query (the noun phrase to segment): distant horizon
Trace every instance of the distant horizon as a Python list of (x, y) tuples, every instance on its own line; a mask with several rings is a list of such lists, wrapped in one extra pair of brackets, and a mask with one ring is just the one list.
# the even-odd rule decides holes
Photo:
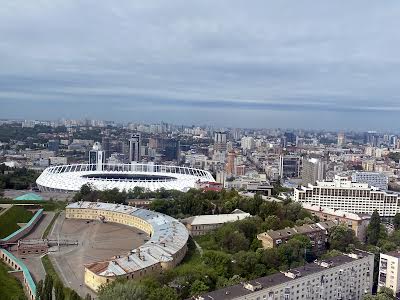
[(163, 120), (154, 121), (122, 120), (105, 119), (87, 118), (66, 118), (46, 119), (34, 118), (30, 119), (26, 118), (6, 118), (0, 117), (0, 121), (16, 121), (20, 122), (27, 121), (50, 122), (58, 122), (63, 120), (86, 121), (97, 121), (112, 122), (116, 124), (121, 124), (126, 125), (130, 124), (157, 125), (164, 123), (169, 124), (174, 126), (197, 127), (211, 127), (216, 130), (223, 130), (221, 129), (232, 130), (236, 129), (245, 130), (273, 130), (296, 131), (319, 131), (333, 133), (358, 133), (375, 132), (379, 134), (400, 134), (400, 133), (393, 130), (376, 130), (371, 128), (363, 130), (345, 129), (338, 129), (316, 128), (309, 128), (281, 127), (238, 127), (222, 126), (218, 126), (211, 124), (183, 124), (174, 122), (170, 122)]

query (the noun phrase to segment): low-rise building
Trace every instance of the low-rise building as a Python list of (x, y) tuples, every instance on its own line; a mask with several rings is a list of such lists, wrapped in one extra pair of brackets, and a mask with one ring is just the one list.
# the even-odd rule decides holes
[(187, 229), (177, 220), (169, 216), (160, 213), (125, 205), (96, 202), (76, 202), (66, 206), (66, 219), (70, 218), (90, 220), (97, 220), (105, 222), (113, 222), (134, 227), (146, 233), (151, 237), (146, 243), (131, 251), (126, 255), (119, 255), (107, 260), (97, 261), (84, 265), (84, 276), (85, 284), (94, 291), (98, 291), (100, 287), (109, 283), (117, 279), (138, 279), (144, 276), (151, 274), (159, 273), (163, 270), (171, 269), (181, 262), (185, 255), (187, 250), (187, 241), (189, 237)]
[(312, 224), (307, 224), (300, 226), (296, 226), (291, 228), (287, 228), (279, 230), (269, 230), (266, 232), (261, 233), (256, 236), (262, 242), (263, 248), (276, 248), (290, 240), (293, 236), (298, 235), (304, 235), (310, 238), (313, 249), (311, 250), (315, 253), (320, 253), (326, 251), (326, 245), (328, 234), (329, 229), (336, 225), (336, 223), (332, 221), (323, 222)]
[(309, 203), (304, 203), (303, 208), (308, 211), (314, 216), (318, 217), (322, 221), (334, 221), (346, 225), (350, 228), (355, 232), (355, 236), (361, 241), (365, 241), (366, 237), (366, 231), (371, 217), (370, 215), (353, 213), (340, 210), (336, 210), (331, 208), (308, 204)]
[(359, 300), (363, 299), (365, 295), (372, 293), (374, 262), (374, 255), (370, 253), (357, 250), (355, 253), (340, 255), (329, 259), (329, 261), (316, 261), (297, 268), (263, 277), (246, 282), (203, 294), (193, 298), (197, 300), (282, 300), (316, 300), (324, 299)]
[(204, 215), (193, 216), (182, 220), (182, 223), (185, 224), (191, 236), (197, 236), (206, 234), (218, 228), (224, 224), (228, 222), (232, 222), (245, 219), (245, 218), (250, 217), (250, 214), (235, 210), (233, 213), (229, 214)]

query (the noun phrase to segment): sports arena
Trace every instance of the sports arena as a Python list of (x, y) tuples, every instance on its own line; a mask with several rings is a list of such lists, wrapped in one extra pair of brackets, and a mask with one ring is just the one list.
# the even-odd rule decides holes
[(135, 187), (141, 187), (153, 191), (163, 188), (169, 190), (173, 189), (183, 191), (194, 188), (198, 182), (216, 182), (210, 173), (204, 170), (186, 167), (164, 165), (144, 164), (135, 163), (129, 164), (115, 164), (105, 163), (103, 164), (77, 164), (53, 166), (46, 168), (36, 181), (38, 188), (42, 191), (72, 192), (77, 191), (85, 184), (89, 184), (94, 188), (100, 190), (112, 189), (116, 188), (120, 190), (129, 190)]

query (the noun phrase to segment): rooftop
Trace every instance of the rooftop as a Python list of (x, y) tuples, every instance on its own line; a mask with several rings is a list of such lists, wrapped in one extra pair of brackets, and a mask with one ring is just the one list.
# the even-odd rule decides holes
[(185, 219), (184, 221), (189, 224), (194, 225), (201, 225), (220, 224), (241, 220), (251, 216), (249, 213), (245, 213), (241, 212), (243, 213), (222, 214), (212, 215), (203, 215), (195, 216)]

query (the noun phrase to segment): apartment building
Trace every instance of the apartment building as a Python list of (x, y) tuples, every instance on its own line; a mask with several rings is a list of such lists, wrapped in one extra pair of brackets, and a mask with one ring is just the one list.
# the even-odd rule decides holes
[(304, 203), (303, 208), (308, 211), (314, 216), (318, 217), (320, 221), (333, 221), (342, 224), (346, 225), (350, 228), (355, 232), (355, 236), (361, 241), (365, 241), (366, 237), (366, 232), (371, 216), (369, 215), (352, 213), (340, 210), (337, 210), (326, 207), (322, 207), (315, 205)]
[(285, 243), (297, 234), (304, 235), (310, 238), (312, 246), (312, 251), (315, 253), (320, 253), (326, 251), (326, 245), (328, 234), (328, 230), (338, 223), (331, 221), (324, 222), (312, 224), (307, 224), (300, 226), (296, 226), (291, 228), (287, 228), (279, 230), (270, 230), (266, 232), (258, 234), (257, 238), (262, 242), (263, 248), (275, 248)]
[(204, 294), (195, 298), (197, 300), (297, 300), (361, 300), (365, 294), (372, 293), (374, 261), (374, 255), (370, 253), (361, 251), (355, 251), (355, 253), (340, 255), (332, 258), (328, 261), (316, 261), (297, 268), (253, 280)]
[(382, 173), (376, 172), (354, 172), (351, 178), (353, 182), (360, 183), (366, 183), (371, 186), (378, 188), (382, 190), (387, 190), (388, 188), (388, 176)]
[(400, 293), (400, 251), (393, 251), (386, 254), (381, 253), (380, 256), (379, 270), (378, 285), (379, 288), (383, 287), (387, 287), (393, 290), (394, 294)]
[(314, 185), (302, 186), (294, 189), (294, 201), (324, 207), (328, 207), (353, 213), (372, 214), (375, 208), (381, 216), (388, 217), (394, 216), (400, 210), (400, 198), (398, 193), (381, 190), (370, 186), (366, 183), (355, 183), (351, 181), (346, 177), (335, 175), (334, 181), (319, 181)]

